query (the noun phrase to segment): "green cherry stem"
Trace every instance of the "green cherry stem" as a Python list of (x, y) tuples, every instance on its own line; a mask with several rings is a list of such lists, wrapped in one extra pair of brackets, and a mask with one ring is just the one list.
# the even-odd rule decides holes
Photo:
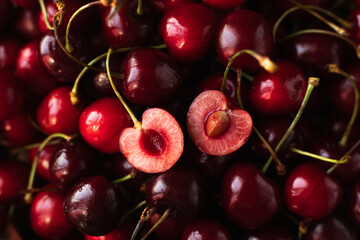
[(114, 183), (115, 185), (135, 178), (137, 174), (138, 173), (134, 171), (125, 176), (121, 178), (117, 179), (113, 181), (113, 185)]
[(145, 240), (152, 232), (156, 230), (161, 223), (169, 216), (170, 212), (171, 209), (169, 207), (163, 214), (161, 217), (153, 226), (141, 239), (141, 240)]
[(50, 24), (48, 20), (48, 17), (46, 8), (44, 2), (44, 0), (38, 0), (41, 10), (44, 20), (45, 23), (47, 28), (52, 31), (54, 29)]
[[(40, 146), (42, 144), (40, 143), (36, 143), (32, 144), (20, 147), (14, 148), (10, 150), (10, 155), (15, 155), (22, 152), (27, 151)], [(61, 142), (61, 140), (53, 140), (55, 141), (51, 141), (46, 145), (55, 145)]]
[[(313, 90), (316, 86), (318, 86), (320, 80), (321, 79), (317, 78), (310, 77), (308, 81), (308, 84), (306, 92), (304, 98), (300, 107), (294, 119), (282, 138), (277, 145), (275, 149), (275, 153), (277, 153), (280, 149), (300, 119), (310, 97)], [(264, 166), (263, 165), (262, 172), (265, 174), (267, 171), (273, 159), (271, 155)]]
[(56, 133), (49, 135), (41, 144), (38, 149), (37, 153), (34, 159), (31, 169), (28, 182), (26, 193), (24, 197), (24, 201), (29, 204), (32, 202), (32, 193), (33, 183), (35, 178), (36, 170), (38, 163), (39, 157), (41, 152), (49, 142), (55, 138), (61, 138), (69, 142), (70, 141), (75, 137), (75, 135), (69, 136), (65, 134), (61, 133)]
[(127, 111), (131, 118), (134, 124), (134, 127), (139, 130), (141, 129), (141, 122), (137, 120), (136, 116), (133, 113), (120, 94), (116, 88), (116, 87), (112, 79), (112, 76), (111, 76), (109, 63), (112, 50), (113, 49), (109, 48), (106, 59), (106, 69), (108, 78), (112, 88), (114, 92)]
[(155, 211), (156, 209), (155, 207), (151, 207), (147, 206), (143, 211), (137, 224), (132, 234), (131, 239), (131, 240), (135, 240), (141, 228), (145, 222), (147, 222)]
[[(340, 159), (342, 160), (346, 158), (350, 158), (351, 153), (360, 145), (360, 140), (358, 140), (349, 150), (349, 151), (344, 154), (344, 156)], [(332, 166), (332, 167), (327, 170), (327, 174), (331, 174), (339, 165), (339, 163), (337, 163)]]
[(120, 223), (123, 223), (126, 218), (133, 213), (139, 209), (146, 205), (146, 201), (144, 199), (143, 201), (139, 203), (123, 215), (120, 221)]
[(138, 0), (137, 13), (137, 15), (142, 15), (143, 11), (142, 10), (142, 0)]
[(349, 135), (358, 115), (359, 107), (359, 90), (353, 78), (347, 73), (334, 64), (330, 64), (325, 67), (327, 68), (329, 72), (334, 73), (341, 75), (347, 79), (351, 84), (354, 92), (354, 105), (352, 114), (345, 131), (339, 143), (341, 147), (342, 146), (346, 146), (348, 139)]
[(314, 154), (309, 152), (298, 149), (294, 147), (291, 147), (290, 149), (291, 151), (296, 153), (300, 155), (306, 156), (317, 159), (322, 161), (339, 164), (343, 164), (348, 162), (349, 158), (348, 154), (345, 158), (343, 158), (339, 159), (341, 160), (333, 159), (329, 158), (321, 156), (321, 155)]

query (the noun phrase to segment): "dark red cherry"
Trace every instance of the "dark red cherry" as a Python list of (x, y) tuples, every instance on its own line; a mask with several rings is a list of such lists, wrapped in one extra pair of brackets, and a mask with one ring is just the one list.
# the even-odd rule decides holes
[(179, 61), (187, 64), (195, 62), (199, 60), (205, 56), (212, 45), (215, 36), (216, 24), (216, 18), (214, 13), (203, 4), (195, 3), (183, 3), (177, 7), (166, 12), (161, 21), (159, 27), (159, 32), (168, 48), (170, 56)]
[(7, 36), (0, 39), (0, 68), (13, 68), (15, 67), (16, 59), (18, 53), (21, 47), (21, 43), (20, 39), (14, 36)]
[(77, 132), (79, 124), (78, 122), (81, 112), (81, 104), (77, 106), (72, 105), (70, 98), (71, 87), (59, 87), (50, 92), (43, 100), (40, 104), (37, 110), (37, 121), (41, 129), (47, 134), (58, 133), (73, 134)]
[(121, 224), (117, 226), (114, 230), (107, 234), (102, 236), (94, 236), (86, 235), (85, 233), (85, 240), (127, 240), (131, 239), (131, 236), (134, 229), (134, 225), (131, 222), (127, 221), (126, 222)]
[(225, 212), (235, 225), (248, 229), (256, 229), (272, 219), (277, 214), (280, 209), (282, 201), (281, 195), (277, 186), (272, 180), (266, 177), (261, 171), (257, 169), (255, 165), (245, 164), (234, 164), (227, 171), (223, 179), (221, 191), (221, 202)]
[(264, 70), (257, 74), (251, 84), (249, 94), (249, 100), (252, 107), (258, 112), (266, 114), (282, 114), (289, 113), (298, 109), (302, 102), (305, 95), (307, 83), (306, 78), (300, 69), (293, 63), (286, 61), (279, 61), (277, 63), (279, 70), (274, 73), (269, 73)]
[(36, 0), (11, 0), (15, 5), (21, 8), (29, 8), (36, 7), (38, 3)]
[[(218, 29), (215, 46), (216, 46), (217, 55), (223, 65), (227, 65), (231, 57), (237, 52), (244, 49), (250, 49), (263, 56), (270, 56), (273, 48), (273, 42), (270, 25), (264, 17), (253, 11), (245, 9), (240, 9), (230, 14), (223, 20)], [(250, 71), (256, 71), (259, 67), (257, 60), (246, 54), (241, 55), (233, 62), (232, 67), (237, 68), (243, 68)]]
[(317, 165), (313, 163), (309, 162), (297, 166), (290, 174), (286, 180), (284, 191), (284, 197), (287, 207), (293, 212), (305, 218), (319, 219), (331, 214), (341, 201), (342, 195), (342, 188), (340, 184)]
[(14, 160), (4, 160), (0, 162), (0, 205), (8, 204), (15, 200), (19, 199), (23, 195), (27, 185), (29, 172), (29, 168), (26, 164), (18, 162)]
[(26, 9), (22, 10), (16, 20), (15, 27), (18, 33), (22, 36), (26, 38), (26, 39), (33, 40), (41, 38), (41, 32), (39, 28), (38, 27), (37, 22), (39, 11), (40, 10), (36, 8), (32, 8), (30, 9)]
[(352, 24), (350, 34), (351, 39), (357, 43), (360, 43), (360, 22), (359, 18), (360, 14), (360, 8), (358, 7), (348, 15), (347, 20)]
[(121, 103), (117, 98), (112, 98), (108, 97), (97, 100), (84, 109), (79, 119), (79, 129), (82, 136), (87, 143), (101, 152), (110, 153), (115, 153), (120, 151), (119, 144), (119, 138), (124, 128), (134, 126), (129, 115)]
[(51, 180), (55, 185), (61, 189), (67, 189), (79, 179), (86, 176), (90, 176), (96, 172), (97, 165), (95, 161), (96, 153), (84, 142), (80, 139), (76, 139), (70, 143), (66, 142), (58, 144), (56, 149), (53, 154), (50, 160), (49, 170), (50, 172)]
[(30, 90), (41, 95), (43, 95), (47, 93), (59, 85), (58, 81), (56, 81), (54, 77), (52, 77), (45, 71), (39, 58), (39, 51), (38, 47), (40, 42), (37, 40), (29, 43), (24, 46), (19, 52), (16, 63), (16, 72), (22, 81), (26, 83)]
[[(57, 80), (63, 82), (73, 82), (83, 67), (75, 62), (66, 55), (60, 47), (55, 38), (53, 31), (46, 33), (41, 39), (39, 46), (39, 54), (40, 60), (44, 67), (47, 72)], [(72, 47), (72, 51), (71, 54), (76, 58), (82, 62), (87, 62), (89, 51), (85, 40), (78, 35), (71, 34), (69, 37), (69, 41)], [(65, 44), (64, 37), (60, 36), (60, 39), (64, 45)]]
[(66, 217), (63, 208), (64, 199), (64, 195), (62, 193), (52, 190), (56, 187), (53, 185), (49, 185), (44, 188), (53, 189), (43, 191), (37, 194), (32, 203), (30, 211), (30, 220), (32, 228), (36, 233), (39, 237), (46, 239), (58, 239), (67, 235), (72, 232), (73, 228), (71, 224)]
[[(185, 221), (184, 220), (174, 216), (168, 216), (156, 229), (153, 234), (157, 235), (160, 239), (179, 239), (179, 235), (180, 237), (185, 225)], [(149, 220), (150, 227), (151, 226), (153, 226), (158, 222), (162, 215), (162, 213), (158, 213), (157, 212), (153, 213)]]
[[(340, 115), (335, 113), (336, 115), (329, 118), (326, 118), (326, 123), (324, 127), (324, 131), (325, 133), (330, 135), (332, 139), (340, 141), (345, 131), (349, 121), (349, 116), (338, 116)], [(354, 124), (352, 127), (349, 137), (349, 140), (354, 142), (358, 140), (358, 136), (360, 136), (360, 125)]]
[(24, 89), (20, 85), (14, 75), (13, 72), (8, 69), (2, 69), (0, 72), (0, 120), (3, 120), (9, 117), (20, 109), (23, 104), (25, 96)]
[(135, 46), (139, 46), (143, 45), (149, 40), (155, 29), (155, 21), (154, 14), (151, 13), (151, 11), (146, 2), (143, 2), (142, 9), (142, 14), (140, 15), (137, 14), (137, 1), (132, 0), (130, 1), (126, 1), (123, 6), (119, 10), (112, 7), (108, 7), (103, 14), (102, 18), (102, 22), (103, 34), (108, 45), (113, 48), (119, 48)]
[(135, 104), (150, 105), (161, 102), (170, 96), (174, 94), (179, 87), (182, 81), (181, 73), (177, 65), (170, 58), (166, 53), (156, 49), (148, 48), (140, 48), (129, 53), (123, 61), (122, 70), (125, 76), (121, 88), (122, 92), (127, 99)]
[(351, 189), (348, 196), (348, 212), (349, 216), (351, 219), (356, 225), (356, 226), (360, 227), (360, 180), (358, 180)]
[[(50, 159), (56, 149), (56, 145), (48, 145), (44, 147), (44, 148), (40, 153), (37, 166), (36, 173), (40, 175), (41, 177), (49, 182), (51, 181), (50, 170), (49, 172)], [(38, 148), (32, 148), (34, 149), (29, 150), (28, 154), (31, 164), (32, 164), (38, 151)]]
[(163, 13), (172, 9), (176, 7), (182, 3), (189, 2), (194, 2), (194, 0), (150, 0), (149, 3), (155, 10), (161, 13)]
[(3, 135), (2, 141), (3, 140), (7, 146), (12, 147), (16, 147), (25, 145), (30, 144), (35, 140), (38, 134), (37, 130), (32, 126), (29, 120), (27, 115), (23, 112), (19, 112), (0, 122), (0, 131)]
[(122, 203), (116, 187), (108, 180), (101, 176), (92, 176), (79, 181), (72, 187), (69, 190), (66, 195), (64, 203), (64, 210), (69, 220), (77, 229), (86, 234), (96, 236), (104, 235), (110, 233), (117, 225), (122, 215), (121, 216)]
[(291, 227), (281, 222), (277, 222), (275, 218), (275, 220), (257, 229), (253, 230), (247, 231), (241, 234), (239, 240), (295, 240), (297, 239), (295, 233), (296, 232), (291, 231)]
[(187, 224), (181, 235), (181, 240), (191, 240), (195, 239), (200, 240), (214, 239), (221, 240), (231, 240), (231, 236), (229, 232), (225, 226), (219, 222), (213, 220), (207, 219), (203, 219)]

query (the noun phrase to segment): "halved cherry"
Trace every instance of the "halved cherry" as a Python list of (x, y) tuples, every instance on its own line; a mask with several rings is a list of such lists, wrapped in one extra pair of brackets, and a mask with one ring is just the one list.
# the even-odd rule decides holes
[(253, 124), (252, 119), (248, 112), (240, 109), (235, 108), (231, 109), (228, 100), (222, 92), (215, 90), (209, 90), (203, 92), (195, 98), (189, 109), (187, 116), (187, 128), (189, 136), (199, 149), (205, 153), (216, 156), (222, 156), (233, 152), (240, 148), (247, 140), (251, 133)]
[(152, 108), (147, 110), (143, 113), (141, 127), (137, 128), (133, 127), (124, 129), (120, 137), (120, 149), (122, 153), (127, 159), (130, 164), (140, 171), (148, 173), (153, 173), (164, 172), (171, 168), (175, 164), (182, 154), (184, 145), (184, 137), (181, 129), (175, 118), (171, 114), (164, 110), (159, 108)]

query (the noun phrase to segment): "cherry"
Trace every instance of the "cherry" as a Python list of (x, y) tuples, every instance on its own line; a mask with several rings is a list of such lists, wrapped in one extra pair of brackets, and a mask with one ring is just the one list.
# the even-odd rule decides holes
[(351, 219), (356, 225), (356, 226), (360, 227), (360, 181), (358, 180), (351, 188), (348, 198), (348, 207), (349, 211), (348, 212)]
[(129, 240), (131, 237), (134, 226), (133, 225), (131, 222), (126, 222), (126, 223), (118, 225), (114, 230), (107, 234), (102, 236), (95, 236), (85, 235), (85, 240)]
[(187, 2), (194, 2), (194, 0), (150, 0), (149, 3), (154, 9), (160, 13), (163, 13), (168, 11), (171, 9), (175, 8), (181, 4)]
[(14, 36), (8, 36), (0, 39), (0, 68), (13, 68), (15, 65), (16, 61), (16, 57), (21, 47), (21, 43), (20, 39)]
[[(50, 182), (51, 181), (51, 177), (49, 169), (50, 161), (51, 156), (52, 156), (56, 149), (56, 145), (46, 145), (43, 150), (40, 152), (37, 166), (36, 171), (42, 178)], [(38, 148), (37, 147), (29, 150), (28, 155), (31, 163), (33, 163), (34, 159), (38, 152)]]
[(37, 22), (39, 11), (39, 10), (35, 8), (30, 8), (32, 9), (26, 9), (22, 10), (16, 20), (15, 27), (18, 33), (22, 36), (26, 38), (26, 39), (33, 40), (41, 38), (41, 32), (39, 28), (38, 27)]
[(216, 19), (215, 15), (212, 11), (202, 4), (196, 3), (183, 3), (177, 7), (168, 11), (164, 14), (159, 26), (159, 32), (168, 48), (170, 56), (171, 56), (178, 61), (188, 64), (199, 61), (200, 59), (204, 57), (210, 48), (215, 36), (216, 24)]
[(176, 163), (182, 154), (184, 146), (184, 137), (181, 128), (173, 116), (165, 110), (158, 108), (150, 108), (143, 113), (142, 119), (141, 128), (125, 128), (121, 134), (119, 142), (120, 144), (120, 150), (132, 166), (133, 166), (138, 170), (147, 173), (155, 173), (167, 171), (169, 169)]
[(296, 240), (295, 234), (291, 231), (289, 226), (283, 223), (276, 222), (277, 218), (275, 220), (257, 229), (248, 231), (242, 234), (239, 240)]
[(41, 95), (43, 95), (47, 93), (58, 86), (60, 84), (44, 70), (39, 58), (39, 51), (38, 47), (40, 42), (37, 40), (28, 43), (20, 50), (17, 57), (16, 66), (16, 72), (23, 82), (24, 82), (29, 86), (30, 90)]
[[(349, 121), (348, 117), (345, 118), (342, 116), (335, 115), (337, 116), (332, 116), (328, 119), (323, 131), (330, 135), (330, 137), (336, 140), (340, 141), (342, 137), (343, 136)], [(360, 126), (354, 124), (349, 135), (349, 140), (352, 141), (356, 141), (358, 136), (360, 135)]]
[(136, 104), (147, 105), (152, 105), (160, 102), (166, 99), (170, 96), (174, 94), (179, 87), (182, 81), (181, 73), (178, 67), (170, 58), (167, 54), (157, 49), (145, 48), (139, 48), (129, 53), (124, 60), (122, 67), (125, 76), (123, 82), (122, 80), (121, 88), (123, 95), (130, 101)]
[(120, 151), (119, 144), (119, 139), (120, 135), (125, 128), (132, 126), (131, 118), (122, 105), (116, 98), (107, 97), (97, 100), (84, 109), (79, 119), (79, 129), (82, 136), (87, 143), (102, 152), (109, 153), (115, 153)]
[[(221, 63), (226, 66), (233, 55), (237, 52), (244, 49), (249, 49), (263, 56), (268, 56), (272, 53), (273, 43), (271, 32), (271, 27), (264, 17), (257, 13), (246, 9), (240, 9), (228, 15), (221, 23), (218, 30), (215, 43), (217, 55)], [(250, 71), (255, 71), (259, 69), (259, 64), (254, 58), (246, 54), (240, 56), (233, 62), (232, 67), (239, 69), (243, 68)]]
[(145, 44), (149, 40), (155, 29), (155, 19), (145, 1), (142, 5), (142, 14), (136, 14), (137, 6), (137, 1), (126, 1), (119, 10), (113, 7), (108, 7), (103, 14), (102, 19), (102, 24), (103, 34), (108, 45), (113, 48), (119, 48), (137, 46)]
[(86, 234), (94, 236), (101, 236), (110, 233), (116, 226), (120, 220), (122, 204), (118, 191), (113, 184), (102, 176), (90, 176), (92, 177), (85, 178), (79, 181), (69, 189), (66, 195), (64, 203), (64, 210), (69, 220), (77, 229)]
[[(61, 82), (73, 82), (82, 68), (82, 66), (76, 63), (66, 55), (60, 47), (52, 31), (46, 34), (41, 38), (39, 46), (39, 55), (41, 62), (45, 68), (46, 71), (57, 80)], [(86, 42), (78, 35), (69, 35), (69, 41), (72, 47), (71, 55), (72, 55), (76, 58), (82, 62), (87, 62), (89, 51)]]
[(15, 5), (21, 8), (29, 8), (36, 7), (38, 3), (36, 0), (11, 0)]
[(27, 165), (23, 163), (17, 162), (14, 160), (2, 160), (0, 163), (0, 205), (8, 204), (15, 200), (19, 199), (25, 191), (27, 184), (27, 180), (29, 173), (29, 169)]
[(201, 151), (210, 155), (221, 156), (232, 153), (241, 147), (248, 139), (252, 130), (252, 120), (250, 115), (246, 111), (239, 109), (231, 108), (226, 97), (222, 92), (215, 90), (209, 90), (203, 92), (195, 98), (189, 109), (187, 116), (187, 127), (188, 133), (191, 139)]
[(350, 38), (356, 42), (356, 43), (360, 43), (360, 22), (358, 18), (360, 15), (360, 8), (358, 7), (356, 7), (354, 11), (353, 11), (348, 15), (347, 19), (351, 24)]
[(272, 219), (277, 214), (280, 209), (282, 200), (279, 190), (276, 184), (257, 169), (255, 165), (245, 164), (233, 164), (227, 171), (223, 179), (221, 191), (221, 202), (225, 212), (236, 225), (248, 229), (256, 229)]
[(341, 201), (342, 195), (342, 188), (340, 184), (317, 165), (311, 162), (307, 162), (297, 166), (290, 174), (286, 180), (284, 191), (284, 197), (287, 207), (293, 212), (305, 218), (319, 219), (331, 214)]
[(37, 121), (40, 127), (46, 134), (57, 133), (73, 134), (77, 132), (78, 128), (78, 120), (81, 113), (81, 107), (72, 105), (70, 98), (70, 93), (71, 89), (68, 87), (59, 87), (50, 92), (43, 100), (40, 104), (37, 110)]
[(207, 219), (202, 219), (191, 223), (187, 224), (181, 236), (181, 240), (190, 240), (194, 239), (203, 240), (209, 239), (226, 240), (230, 240), (231, 236), (229, 232), (224, 225), (223, 225), (219, 222), (213, 220)]
[(277, 61), (278, 71), (274, 73), (269, 73), (263, 70), (256, 75), (250, 87), (249, 98), (250, 103), (255, 110), (261, 113), (268, 114), (282, 114), (289, 113), (298, 109), (302, 102), (305, 95), (307, 83), (305, 76), (299, 68), (293, 63), (286, 61)]
[[(179, 235), (180, 237), (185, 225), (185, 223), (184, 219), (181, 219), (177, 217), (169, 216), (155, 229), (154, 233), (161, 239), (179, 239)], [(151, 226), (153, 226), (158, 223), (158, 222), (162, 216), (163, 215), (155, 212), (151, 216), (149, 220), (150, 227)]]
[(8, 69), (2, 69), (0, 72), (0, 104), (1, 102), (0, 109), (0, 120), (3, 120), (9, 117), (20, 109), (24, 101), (25, 96), (24, 90), (18, 83), (12, 71)]
[(71, 224), (68, 220), (63, 210), (64, 195), (62, 193), (50, 190), (50, 189), (55, 187), (52, 185), (45, 186), (45, 190), (37, 194), (31, 206), (30, 213), (31, 224), (33, 229), (41, 238), (48, 239), (58, 239), (67, 235), (72, 232), (73, 228)]

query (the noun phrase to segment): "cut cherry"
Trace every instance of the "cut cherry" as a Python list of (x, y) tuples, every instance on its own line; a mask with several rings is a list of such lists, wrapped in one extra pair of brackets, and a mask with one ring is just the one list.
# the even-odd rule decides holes
[(230, 107), (227, 99), (222, 92), (215, 90), (209, 90), (203, 92), (195, 98), (188, 111), (187, 118), (187, 125), (188, 133), (191, 139), (200, 150), (209, 155), (221, 156), (232, 153), (241, 147), (248, 139), (252, 130), (252, 119), (248, 112), (243, 110)]

